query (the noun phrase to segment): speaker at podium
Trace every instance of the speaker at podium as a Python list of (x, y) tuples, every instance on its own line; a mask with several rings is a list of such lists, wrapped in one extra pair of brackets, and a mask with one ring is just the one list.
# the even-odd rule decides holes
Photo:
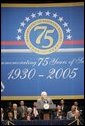
[(53, 112), (55, 111), (56, 107), (56, 105), (54, 104), (44, 103), (41, 107), (38, 103), (36, 106), (39, 113), (39, 118), (44, 120), (48, 120), (52, 119)]
[(41, 97), (37, 100), (36, 105), (37, 111), (38, 109), (40, 119), (47, 120), (51, 119), (52, 117), (52, 113), (54, 110), (55, 108), (56, 110), (56, 105), (54, 104), (53, 103), (51, 99), (51, 97), (50, 99), (47, 95), (47, 92), (43, 91), (42, 93), (41, 91)]

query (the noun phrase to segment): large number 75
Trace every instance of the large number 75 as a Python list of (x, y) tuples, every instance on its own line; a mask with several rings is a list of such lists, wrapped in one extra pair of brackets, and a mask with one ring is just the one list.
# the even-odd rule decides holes
[(53, 33), (55, 29), (48, 30), (47, 27), (48, 26), (36, 26), (34, 29), (34, 31), (39, 30), (43, 30), (37, 38), (36, 41), (37, 44), (40, 44), (41, 43), (41, 39), (44, 38), (45, 40), (49, 40), (49, 44), (44, 46), (43, 44), (42, 47), (43, 48), (48, 48), (52, 46), (53, 44), (53, 40), (52, 36), (51, 36), (47, 34)]

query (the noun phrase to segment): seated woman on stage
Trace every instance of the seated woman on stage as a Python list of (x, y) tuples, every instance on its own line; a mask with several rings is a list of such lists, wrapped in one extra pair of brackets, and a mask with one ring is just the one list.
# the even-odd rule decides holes
[(61, 106), (59, 105), (57, 105), (57, 109), (55, 117), (57, 119), (63, 119), (64, 118), (63, 115), (61, 108)]
[(33, 111), (31, 107), (30, 107), (28, 108), (27, 109), (27, 113), (25, 115), (25, 119), (29, 121), (33, 120), (32, 119), (32, 115), (33, 117), (32, 112)]

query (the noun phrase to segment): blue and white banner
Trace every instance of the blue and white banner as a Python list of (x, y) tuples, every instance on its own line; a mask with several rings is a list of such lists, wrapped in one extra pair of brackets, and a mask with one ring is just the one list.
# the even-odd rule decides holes
[(35, 99), (39, 96), (42, 91), (46, 91), (50, 97), (55, 98), (83, 98), (84, 92), (84, 7), (83, 3), (72, 3), (68, 4), (43, 4), (42, 5), (38, 4), (33, 5), (25, 4), (2, 4), (1, 7), (1, 90), (2, 100), (13, 99), (23, 99), (21, 98), (28, 99)]

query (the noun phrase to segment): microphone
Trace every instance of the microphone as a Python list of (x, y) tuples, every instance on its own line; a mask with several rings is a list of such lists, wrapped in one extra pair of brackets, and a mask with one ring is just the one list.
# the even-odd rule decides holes
[(48, 103), (48, 100), (46, 99), (45, 98), (44, 103)]

